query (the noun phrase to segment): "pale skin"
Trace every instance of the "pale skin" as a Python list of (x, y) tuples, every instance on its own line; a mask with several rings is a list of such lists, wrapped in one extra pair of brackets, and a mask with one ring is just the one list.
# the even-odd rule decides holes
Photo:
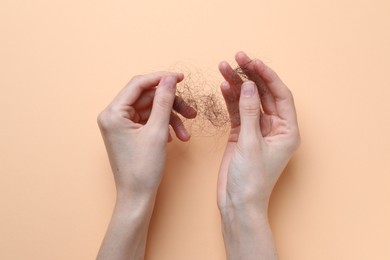
[[(231, 120), (231, 129), (219, 173), (217, 189), (217, 200), (220, 213), (227, 260), (278, 259), (268, 220), (268, 203), (274, 186), (300, 141), (295, 109), (291, 92), (274, 71), (259, 60), (252, 60), (242, 51), (235, 55), (237, 63), (250, 80), (244, 82), (227, 62), (222, 62), (219, 67), (221, 74), (227, 80), (220, 85)], [(114, 211), (107, 231), (96, 259), (144, 259), (148, 228), (164, 167), (167, 143), (172, 139), (169, 129), (169, 125), (179, 140), (188, 141), (190, 136), (176, 113), (190, 119), (196, 117), (196, 111), (175, 96), (176, 84), (185, 77), (179, 73), (158, 72), (133, 78), (98, 117), (98, 122), (106, 147), (114, 175), (117, 192), (117, 197)]]

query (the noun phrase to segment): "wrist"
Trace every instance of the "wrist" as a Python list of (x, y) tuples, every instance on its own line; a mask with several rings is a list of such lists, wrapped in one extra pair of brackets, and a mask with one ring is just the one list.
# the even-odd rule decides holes
[(240, 193), (236, 193), (234, 194), (227, 192), (224, 198), (226, 199), (221, 200), (219, 204), (219, 209), (222, 216), (229, 214), (238, 214), (240, 213), (245, 214), (249, 213), (260, 216), (261, 215), (267, 216), (269, 200), (270, 196), (266, 195), (265, 193), (257, 194), (244, 194), (244, 192)]
[(113, 214), (113, 218), (117, 219), (123, 223), (128, 223), (134, 226), (134, 227), (138, 225), (142, 226), (145, 224), (147, 225), (152, 215), (155, 202), (156, 192), (147, 193), (143, 193), (117, 192), (117, 195)]
[(117, 190), (116, 200), (115, 205), (116, 208), (120, 208), (122, 210), (129, 210), (131, 209), (136, 210), (140, 210), (144, 209), (144, 210), (151, 207), (153, 208), (157, 192), (157, 189), (150, 189), (152, 190), (135, 191), (121, 190)]
[(106, 235), (98, 255), (97, 259), (143, 259), (146, 245), (148, 228), (153, 211), (156, 193), (154, 192), (146, 193), (124, 192), (118, 192), (114, 210)]
[(272, 236), (272, 232), (268, 220), (268, 213), (267, 208), (261, 207), (256, 207), (252, 205), (243, 205), (238, 208), (226, 208), (221, 212), (222, 232), (224, 240), (227, 258), (228, 260), (243, 259), (273, 259), (271, 260), (277, 259), (276, 251)]
[(162, 170), (146, 170), (142, 171), (137, 168), (143, 168), (137, 165), (132, 169), (128, 170), (129, 167), (122, 167), (121, 174), (114, 172), (116, 192), (117, 196), (117, 200), (130, 201), (134, 199), (141, 200), (147, 200), (151, 198), (155, 197), (162, 179)]
[(233, 204), (227, 203), (228, 205), (222, 209), (220, 209), (221, 218), (222, 222), (222, 227), (226, 226), (227, 228), (233, 224), (233, 226), (240, 227), (241, 230), (245, 230), (248, 229), (248, 231), (252, 230), (256, 224), (261, 224), (268, 223), (268, 204), (250, 204), (252, 203)]

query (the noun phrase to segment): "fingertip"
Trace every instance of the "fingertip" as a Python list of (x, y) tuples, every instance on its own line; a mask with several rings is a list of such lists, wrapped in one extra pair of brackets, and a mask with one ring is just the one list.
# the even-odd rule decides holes
[(184, 142), (188, 142), (190, 140), (191, 136), (192, 135), (188, 134), (185, 136), (181, 136), (179, 139)]
[(190, 139), (190, 135), (183, 123), (182, 119), (175, 113), (173, 112), (172, 111), (170, 119), (170, 123), (169, 123), (177, 138), (182, 141), (187, 141)]
[(185, 142), (191, 139), (189, 138), (191, 137), (189, 133), (186, 128), (182, 125), (181, 127), (177, 127), (179, 128), (175, 130), (177, 131), (175, 132), (178, 139)]
[(248, 63), (252, 62), (251, 58), (244, 52), (238, 52), (235, 57), (235, 59), (238, 65), (243, 68), (243, 67), (245, 68), (248, 64)]
[(176, 84), (178, 81), (176, 76), (172, 74), (165, 74), (161, 80), (159, 85), (165, 85), (170, 89), (176, 89)]
[(186, 118), (188, 119), (192, 119), (196, 118), (197, 114), (197, 111), (191, 107), (189, 108), (189, 112)]
[(236, 61), (247, 59), (249, 58), (247, 54), (243, 51), (238, 51), (235, 56)]
[(220, 62), (218, 67), (221, 73), (222, 73), (227, 70), (229, 66), (230, 66), (228, 62), (227, 61), (224, 61)]
[(184, 140), (181, 141), (186, 142), (190, 141), (191, 137), (191, 135), (187, 135), (189, 136)]
[(192, 107), (189, 106), (179, 111), (175, 111), (177, 112), (183, 116), (184, 117), (188, 119), (192, 119), (196, 118), (197, 114), (197, 111)]
[(181, 97), (177, 95), (176, 95), (174, 100), (173, 109), (175, 111), (180, 114), (184, 117), (188, 119), (192, 119), (196, 117), (197, 115), (196, 106), (196, 102), (192, 102), (192, 101), (188, 103)]
[(242, 85), (241, 92), (241, 96), (246, 97), (251, 97), (255, 95), (257, 89), (255, 83), (253, 81), (247, 80), (249, 81), (245, 81)]
[(246, 53), (243, 51), (238, 51), (235, 55), (236, 60), (239, 56), (240, 57), (246, 56)]
[(177, 82), (181, 82), (184, 78), (184, 74), (180, 72), (176, 72), (175, 75), (176, 73)]

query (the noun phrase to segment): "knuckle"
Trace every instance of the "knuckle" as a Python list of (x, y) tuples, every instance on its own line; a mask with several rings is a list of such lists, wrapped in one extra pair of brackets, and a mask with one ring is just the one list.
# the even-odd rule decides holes
[(99, 127), (102, 131), (107, 131), (111, 129), (112, 129), (115, 124), (115, 117), (111, 107), (108, 107), (98, 114), (97, 119), (97, 123)]
[(156, 93), (156, 95), (155, 97), (157, 106), (161, 107), (163, 109), (171, 109), (172, 107), (172, 98), (164, 93)]
[(292, 91), (288, 88), (287, 87), (286, 85), (286, 96), (292, 101), (290, 102), (294, 102), (294, 99)]
[(247, 103), (249, 104), (243, 104), (242, 107), (244, 113), (248, 116), (259, 116), (260, 114), (260, 106), (257, 104), (251, 103)]
[(131, 83), (136, 84), (140, 83), (143, 79), (144, 76), (142, 75), (135, 75), (135, 77), (134, 75), (130, 81)]
[(297, 129), (291, 137), (290, 141), (288, 143), (289, 150), (292, 152), (296, 151), (299, 147), (301, 143), (301, 138), (298, 130)]
[(106, 128), (108, 119), (107, 111), (105, 110), (104, 110), (100, 112), (97, 117), (97, 123), (100, 128)]
[(297, 132), (294, 139), (293, 145), (292, 145), (294, 150), (297, 150), (301, 144), (301, 138), (299, 132)]

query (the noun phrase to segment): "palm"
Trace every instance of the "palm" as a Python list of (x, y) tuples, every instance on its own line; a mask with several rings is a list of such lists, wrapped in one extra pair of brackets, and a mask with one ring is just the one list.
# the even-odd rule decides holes
[[(226, 190), (228, 183), (228, 172), (231, 165), (236, 165), (240, 154), (239, 141), (240, 128), (239, 124), (238, 126), (232, 127), (228, 137), (228, 141), (223, 158), (221, 163), (219, 175), (218, 195), (218, 199), (219, 205), (223, 204), (226, 198)], [(276, 146), (284, 141), (280, 138), (283, 134), (288, 132), (282, 119), (278, 117), (271, 115), (263, 114), (259, 122), (262, 135), (264, 139), (268, 146)], [(267, 155), (259, 155), (258, 161), (265, 158), (263, 157)]]

